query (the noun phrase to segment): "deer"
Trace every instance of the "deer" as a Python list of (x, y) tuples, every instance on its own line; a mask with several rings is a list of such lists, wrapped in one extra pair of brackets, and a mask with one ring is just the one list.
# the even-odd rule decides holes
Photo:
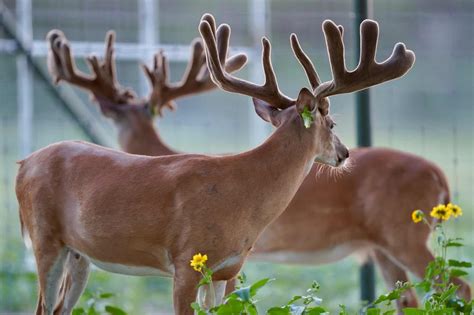
[[(439, 167), (423, 158), (396, 150), (374, 147), (350, 149), (350, 171), (335, 174), (316, 162), (285, 212), (266, 228), (256, 243), (249, 257), (250, 260), (312, 265), (335, 262), (351, 254), (357, 255), (364, 260), (371, 256), (379, 268), (388, 288), (393, 289), (398, 281), (405, 282), (409, 280), (407, 270), (419, 277), (423, 277), (424, 269), (434, 257), (427, 245), (429, 230), (412, 224), (410, 214), (413, 209), (430, 209), (437, 204), (450, 202), (450, 191), (445, 175)], [(149, 110), (134, 111), (134, 106), (126, 107), (102, 96), (101, 102), (127, 116), (126, 120), (131, 122), (118, 135), (122, 150), (131, 153), (147, 155), (166, 155), (170, 152), (160, 153), (162, 147), (168, 148), (151, 122)], [(400, 312), (405, 307), (418, 307), (415, 291), (409, 289), (396, 304)], [(295, 53), (299, 54), (309, 70), (314, 68), (311, 61), (298, 44), (296, 37), (292, 37), (292, 43)], [(469, 285), (457, 277), (453, 282), (460, 285), (459, 294), (469, 301), (471, 295)], [(155, 59), (155, 72), (168, 67), (161, 51)], [(308, 75), (312, 89), (321, 83), (316, 71), (310, 70)], [(166, 83), (160, 82), (153, 87), (159, 91), (166, 90)], [(115, 115), (107, 115), (112, 118), (119, 129), (124, 128)], [(226, 293), (232, 292), (234, 284), (230, 281)], [(81, 87), (65, 77), (61, 77), (65, 82)], [(72, 58), (58, 53), (58, 60)], [(160, 113), (164, 103), (155, 103)], [(403, 246), (397, 246), (397, 240), (403, 240)], [(98, 91), (88, 90), (92, 95)], [(57, 77), (58, 70), (52, 76)], [(171, 154), (180, 154), (174, 150)]]
[[(384, 279), (389, 288), (394, 288), (397, 281), (408, 282), (407, 269), (422, 279), (426, 267), (435, 257), (426, 244), (431, 230), (426, 226), (420, 227), (410, 223), (411, 211), (418, 208), (428, 212), (434, 205), (450, 202), (449, 187), (444, 173), (434, 164), (416, 156), (394, 150), (361, 148), (353, 150), (354, 170), (336, 181), (330, 172), (320, 171), (328, 164), (316, 160), (287, 209), (267, 227), (257, 241), (250, 256), (254, 259), (282, 263), (327, 263), (339, 260), (355, 252), (369, 252), (381, 268)], [(295, 33), (289, 37), (294, 54), (304, 70), (313, 92), (322, 105), (321, 114), (328, 115), (329, 103), (328, 96), (364, 89), (392, 78), (404, 75), (414, 65), (415, 55), (401, 43), (396, 44), (390, 57), (380, 64), (375, 60), (379, 30), (377, 22), (367, 19), (360, 24), (361, 49), (359, 62), (355, 70), (348, 71), (345, 65), (343, 36), (344, 28), (326, 20), (323, 27), (333, 80), (322, 83), (312, 61), (303, 50)], [(215, 45), (204, 32), (201, 24), (201, 32), (205, 41), (208, 67), (212, 69), (211, 74), (214, 81), (222, 90), (238, 93), (249, 84), (243, 80), (235, 83), (232, 77), (217, 67), (216, 49), (206, 49)], [(402, 204), (388, 187), (379, 193), (373, 194), (392, 180), (392, 175), (399, 177), (404, 186), (394, 186), (402, 192), (413, 189), (407, 204)], [(256, 106), (256, 110), (262, 118), (277, 128), (281, 125), (280, 111), (267, 102), (272, 111), (261, 111), (261, 106)], [(399, 217), (390, 215), (384, 225), (378, 224), (379, 216), (385, 213), (371, 211), (386, 201), (388, 197)], [(415, 290), (409, 290), (397, 304), (400, 314), (402, 307), (418, 306)], [(459, 295), (468, 301), (471, 297), (471, 287), (462, 279), (455, 277), (450, 281), (459, 287)], [(359, 171), (385, 164), (384, 177), (376, 168), (368, 174)], [(233, 290), (233, 281), (228, 281), (227, 294)], [(359, 82), (349, 87), (344, 86), (346, 82)], [(404, 227), (404, 233), (397, 233), (399, 225)], [(326, 188), (332, 182), (334, 188), (330, 192)], [(254, 100), (263, 100), (260, 93)], [(349, 233), (346, 228), (347, 224), (353, 228)], [(416, 183), (409, 182), (416, 177)], [(420, 193), (420, 186), (426, 191)], [(335, 127), (333, 121), (329, 128)], [(314, 231), (316, 226), (321, 231)], [(285, 102), (282, 96), (279, 101)], [(357, 188), (356, 183), (362, 184)]]
[[(189, 258), (196, 252), (207, 253), (210, 258), (209, 266), (214, 272), (213, 281), (224, 282), (235, 277), (262, 231), (284, 211), (316, 161), (335, 167), (343, 166), (350, 153), (332, 131), (333, 122), (329, 115), (329, 96), (357, 91), (403, 76), (414, 64), (414, 54), (402, 44), (396, 46), (392, 55), (382, 64), (376, 63), (370, 53), (378, 27), (372, 20), (361, 23), (364, 45), (369, 52), (356, 75), (346, 72), (333, 71), (333, 78), (321, 84), (313, 92), (304, 86), (296, 98), (290, 98), (279, 90), (270, 57), (271, 46), (267, 38), (262, 38), (262, 60), (266, 83), (259, 85), (237, 78), (226, 71), (217, 40), (221, 36), (228, 43), (231, 28), (224, 24), (216, 28), (210, 15), (204, 15), (199, 27), (204, 44), (208, 68), (212, 79), (221, 89), (253, 97), (257, 115), (279, 127), (263, 144), (251, 150), (235, 155), (219, 156), (184, 154), (155, 157), (129, 154), (83, 142), (66, 141), (54, 144), (35, 152), (20, 162), (16, 185), (22, 231), (25, 238), (30, 238), (37, 265), (40, 293), (40, 313), (53, 314), (63, 273), (66, 269), (72, 280), (65, 299), (63, 314), (71, 311), (87, 281), (88, 267), (90, 263), (113, 272), (137, 275), (160, 275), (173, 277), (173, 298), (175, 310), (178, 314), (193, 314), (189, 305), (196, 297), (199, 275), (188, 266)], [(343, 54), (341, 31), (334, 22), (327, 20), (323, 24), (331, 66), (337, 69), (333, 62)]]
[[(417, 156), (394, 150), (379, 148), (359, 148), (350, 150), (351, 162), (350, 172), (343, 173), (334, 178), (330, 170), (316, 163), (312, 167), (311, 175), (306, 178), (284, 214), (266, 229), (256, 244), (249, 258), (254, 260), (302, 264), (332, 263), (350, 254), (369, 253), (379, 267), (389, 289), (393, 289), (397, 281), (408, 281), (407, 270), (422, 278), (425, 266), (434, 258), (426, 245), (429, 232), (422, 228), (414, 228), (409, 219), (411, 210), (416, 208), (429, 209), (439, 203), (449, 203), (449, 188), (444, 174), (436, 165)], [(125, 134), (132, 135), (125, 138), (119, 132), (119, 142), (125, 152), (149, 155), (162, 155), (170, 153), (159, 153), (162, 147), (168, 148), (155, 131), (151, 132), (149, 111), (135, 111), (116, 103), (115, 107), (130, 118)], [(397, 302), (400, 312), (403, 307), (414, 307), (418, 305), (416, 294), (411, 289)], [(413, 248), (407, 254), (404, 248), (387, 248), (386, 241), (407, 239)], [(458, 279), (452, 279), (460, 286), (460, 293), (467, 300), (470, 296), (470, 288), (466, 283)], [(293, 49), (306, 61), (307, 67), (313, 68), (310, 60), (292, 37)], [(161, 52), (155, 59), (155, 70), (168, 67)], [(385, 181), (392, 184), (391, 193), (379, 188), (380, 183)], [(320, 79), (316, 72), (310, 72), (309, 77), (319, 85)], [(420, 193), (418, 189), (405, 189), (411, 185), (427, 188)], [(295, 249), (299, 244), (306, 244), (306, 248)], [(113, 99), (109, 99), (107, 105), (114, 104)], [(379, 232), (381, 225), (385, 228), (384, 233)], [(364, 224), (364, 222), (378, 222), (378, 224)], [(347, 219), (352, 218), (359, 218), (357, 222)], [(233, 286), (229, 286), (227, 292), (232, 291)], [(58, 58), (72, 58), (62, 57), (58, 51)], [(120, 121), (114, 120), (120, 128)], [(160, 112), (163, 103), (159, 103)], [(376, 169), (372, 165), (381, 165)], [(215, 23), (211, 17), (208, 21)], [(378, 179), (373, 181), (366, 178)], [(105, 115), (113, 118), (117, 116)]]
[[(154, 116), (162, 117), (164, 109), (175, 110), (176, 106), (175, 100), (187, 96), (205, 92), (216, 88), (210, 77), (206, 66), (203, 46), (200, 38), (195, 38), (191, 43), (191, 52), (187, 67), (180, 81), (171, 83), (168, 76), (169, 70), (168, 61), (162, 50), (153, 56), (153, 67), (142, 66), (152, 88), (149, 96), (143, 99), (137, 98), (137, 94), (130, 88), (122, 88), (117, 80), (114, 60), (114, 50), (115, 34), (112, 30), (106, 34), (104, 60), (101, 64), (95, 54), (86, 59), (93, 74), (88, 76), (77, 69), (72, 55), (70, 46), (63, 32), (59, 30), (51, 30), (46, 37), (49, 45), (47, 62), (49, 71), (55, 84), (64, 81), (79, 87), (91, 93), (91, 98), (99, 104), (102, 114), (114, 121), (119, 133), (119, 143), (123, 150), (130, 153), (157, 156), (178, 154), (168, 146), (155, 131), (153, 120)], [(247, 63), (247, 56), (243, 54), (238, 54), (227, 59), (225, 65), (227, 71), (234, 72), (242, 68)], [(226, 55), (228, 48), (227, 44), (218, 39), (221, 54)]]
[[(156, 116), (162, 117), (164, 108), (174, 111), (176, 107), (176, 99), (212, 90), (217, 88), (211, 79), (206, 65), (204, 52), (201, 39), (197, 37), (191, 43), (190, 47), (191, 51), (187, 67), (180, 81), (169, 83), (169, 65), (162, 49), (154, 55), (152, 68), (142, 64), (142, 68), (148, 79), (152, 89), (148, 97), (141, 99), (137, 98), (137, 93), (130, 88), (124, 88), (118, 83), (114, 58), (114, 46), (116, 35), (114, 31), (110, 31), (106, 34), (105, 43), (104, 61), (100, 62), (94, 54), (86, 60), (93, 75), (83, 74), (76, 66), (69, 42), (62, 31), (54, 29), (49, 32), (46, 37), (49, 46), (47, 63), (54, 85), (64, 81), (90, 92), (92, 100), (98, 103), (101, 111), (104, 116), (114, 121), (119, 133), (119, 143), (126, 153), (156, 156), (162, 156), (180, 153), (168, 146), (155, 131), (153, 120)], [(54, 314), (60, 314), (63, 308), (64, 300), (71, 285), (71, 275), (66, 271), (60, 287), (60, 292)], [(247, 56), (243, 54), (237, 54), (225, 60), (225, 69), (231, 73), (239, 70), (247, 63)], [(227, 55), (228, 45), (224, 40), (222, 31), (217, 39), (221, 58)], [(67, 259), (67, 265), (71, 268), (75, 268), (75, 260)], [(42, 297), (40, 292), (37, 309), (41, 309)]]

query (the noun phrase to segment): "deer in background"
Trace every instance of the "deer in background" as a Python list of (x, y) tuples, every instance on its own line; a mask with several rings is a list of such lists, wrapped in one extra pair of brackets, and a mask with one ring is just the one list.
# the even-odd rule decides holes
[[(249, 258), (257, 260), (303, 264), (317, 264), (334, 262), (345, 257), (349, 254), (363, 252), (373, 256), (389, 288), (393, 288), (397, 281), (408, 281), (407, 270), (422, 276), (426, 265), (433, 258), (426, 244), (429, 231), (419, 227), (415, 228), (410, 219), (410, 212), (416, 208), (428, 209), (439, 203), (449, 201), (449, 189), (444, 175), (440, 169), (432, 163), (414, 155), (393, 150), (377, 148), (350, 149), (351, 165), (350, 172), (346, 172), (335, 179), (329, 170), (316, 163), (312, 166), (311, 175), (306, 178), (284, 214), (268, 227), (257, 242)], [(156, 144), (157, 136), (150, 121), (149, 111), (141, 111), (125, 110), (131, 108), (102, 97), (101, 107), (105, 101), (109, 107), (113, 105), (136, 123), (127, 125), (129, 136), (124, 139), (119, 132), (119, 142), (125, 152), (151, 155), (150, 150), (158, 150), (162, 147), (168, 147), (163, 142)], [(308, 69), (315, 68), (297, 43), (296, 37), (292, 37), (293, 48)], [(417, 306), (417, 300), (414, 291), (409, 291), (398, 303), (399, 308), (406, 306)], [(386, 240), (392, 240), (392, 243), (404, 239), (410, 240), (409, 244), (414, 250), (405, 251), (405, 243), (402, 248), (387, 250)], [(317, 73), (310, 70), (308, 74), (313, 89), (320, 81)], [(155, 63), (155, 71), (161, 72), (167, 66), (165, 61)], [(468, 285), (462, 284), (461, 292), (465, 297), (470, 295)], [(72, 59), (69, 55), (65, 55), (58, 52), (55, 60)], [(148, 106), (157, 106), (161, 113), (163, 103), (157, 103)], [(67, 77), (61, 77), (62, 80), (72, 83)], [(163, 90), (155, 84), (154, 89), (158, 91)], [(163, 55), (159, 54), (158, 60), (163, 60)], [(98, 90), (89, 90), (93, 95)], [(427, 188), (421, 192), (419, 187)], [(64, 67), (62, 62), (57, 67)]]
[[(178, 153), (163, 142), (153, 126), (153, 119), (155, 115), (161, 116), (165, 108), (172, 110), (176, 109), (175, 100), (186, 96), (205, 92), (216, 88), (209, 75), (206, 65), (204, 50), (200, 38), (196, 38), (191, 44), (191, 52), (189, 62), (181, 81), (170, 83), (168, 78), (169, 66), (166, 58), (162, 50), (154, 56), (153, 67), (142, 66), (152, 88), (149, 96), (144, 99), (138, 99), (135, 92), (130, 89), (121, 87), (117, 80), (113, 52), (115, 33), (111, 31), (106, 35), (105, 59), (102, 63), (93, 55), (87, 59), (93, 75), (87, 75), (78, 70), (76, 66), (66, 38), (60, 30), (51, 30), (46, 37), (49, 44), (48, 63), (48, 69), (56, 84), (61, 81), (65, 81), (91, 92), (91, 97), (97, 101), (104, 116), (113, 119), (118, 130), (119, 136), (119, 143), (123, 150), (129, 153), (156, 156), (169, 155)], [(227, 71), (234, 72), (240, 69), (245, 65), (248, 57), (244, 54), (238, 54), (226, 60), (225, 67)], [(219, 50), (222, 55), (226, 56), (229, 44), (219, 40), (220, 45)]]
[[(159, 275), (173, 277), (173, 297), (175, 312), (179, 314), (192, 314), (191, 303), (195, 300), (200, 274), (189, 268), (189, 259), (197, 252), (209, 254), (209, 266), (214, 272), (213, 279), (222, 292), (225, 282), (236, 276), (261, 232), (285, 210), (311, 168), (315, 159), (335, 167), (343, 164), (348, 155), (348, 150), (331, 130), (332, 121), (328, 115), (329, 103), (320, 97), (338, 93), (347, 93), (399, 77), (409, 70), (414, 60), (413, 54), (402, 48), (392, 58), (393, 62), (376, 70), (387, 74), (380, 75), (376, 81), (361, 77), (353, 81), (339, 82), (337, 78), (316, 94), (305, 88), (301, 89), (296, 99), (287, 97), (279, 91), (270, 61), (270, 43), (263, 39), (263, 56), (266, 84), (259, 86), (232, 77), (224, 70), (226, 57), (219, 49), (230, 37), (230, 28), (223, 24), (216, 30), (212, 19), (206, 14), (200, 24), (200, 31), (206, 42), (206, 56), (214, 58), (209, 62), (212, 78), (219, 78), (224, 72), (226, 77), (225, 88), (260, 99), (254, 101), (259, 115), (265, 117), (272, 115), (280, 121), (279, 127), (263, 144), (249, 151), (235, 155), (216, 157), (193, 154), (185, 154), (155, 157), (129, 154), (78, 141), (66, 141), (54, 144), (35, 152), (20, 162), (16, 185), (16, 192), (23, 235), (30, 238), (36, 261), (41, 299), (37, 313), (53, 314), (58, 301), (58, 293), (66, 271), (71, 280), (60, 313), (69, 314), (86, 286), (90, 262), (107, 271), (133, 275)], [(91, 58), (92, 68), (111, 74), (113, 69), (101, 67), (97, 59)], [(331, 22), (325, 22), (326, 28), (338, 27)], [(302, 112), (310, 113), (303, 122)], [(329, 38), (334, 33), (326, 30)]]

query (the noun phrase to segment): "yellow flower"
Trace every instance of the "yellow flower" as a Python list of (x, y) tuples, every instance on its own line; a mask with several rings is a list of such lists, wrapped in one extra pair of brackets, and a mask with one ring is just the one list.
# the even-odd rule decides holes
[(451, 211), (450, 208), (447, 208), (446, 205), (440, 204), (437, 206), (433, 207), (432, 211), (430, 213), (431, 216), (438, 219), (445, 221), (449, 219), (451, 215)]
[(199, 254), (194, 255), (192, 260), (190, 260), (190, 266), (196, 271), (201, 272), (202, 268), (204, 267), (206, 262), (208, 259), (207, 255), (201, 255), (201, 253), (197, 253)]
[(463, 215), (462, 208), (457, 205), (450, 203), (448, 203), (446, 207), (451, 214), (452, 215), (456, 218)]
[(414, 223), (418, 223), (422, 221), (424, 217), (424, 214), (421, 210), (417, 209), (412, 212), (412, 219)]

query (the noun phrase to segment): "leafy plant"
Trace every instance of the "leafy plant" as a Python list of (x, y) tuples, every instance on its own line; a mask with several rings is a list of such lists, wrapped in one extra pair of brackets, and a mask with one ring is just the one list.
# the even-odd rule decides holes
[[(438, 220), (433, 223), (428, 222), (423, 211), (415, 210), (412, 214), (412, 220), (416, 223), (423, 222), (428, 224), (436, 241), (435, 258), (426, 268), (425, 275), (421, 281), (413, 284), (398, 282), (393, 290), (385, 294), (380, 295), (376, 300), (362, 308), (360, 313), (370, 315), (391, 315), (397, 312), (392, 303), (401, 298), (406, 291), (412, 288), (417, 288), (426, 293), (421, 308), (403, 308), (404, 315), (443, 315), (472, 314), (474, 301), (466, 301), (456, 295), (459, 287), (449, 281), (454, 277), (466, 276), (472, 266), (471, 262), (454, 260), (448, 257), (448, 248), (463, 246), (461, 238), (451, 238), (447, 236), (443, 223), (453, 217), (458, 217), (462, 215), (462, 211), (459, 206), (451, 204), (435, 206), (429, 214)], [(254, 315), (258, 314), (257, 307), (257, 294), (260, 289), (270, 283), (273, 279), (265, 278), (248, 286), (240, 286), (225, 298), (223, 304), (208, 309), (196, 301), (191, 305), (198, 315), (216, 314), (223, 315), (234, 315), (243, 314)], [(313, 282), (310, 288), (306, 290), (306, 294), (294, 296), (286, 304), (269, 308), (265, 313), (269, 315), (306, 315), (331, 314), (322, 304), (322, 300), (317, 295), (320, 289), (318, 282)], [(206, 266), (207, 256), (205, 256), (205, 261), (199, 263), (197, 271), (201, 272), (203, 277), (198, 286), (207, 285), (213, 290), (212, 281), (212, 270)], [(349, 315), (348, 311), (344, 305), (340, 305), (339, 315)], [(238, 280), (243, 285), (246, 279), (245, 275), (239, 275)]]
[(113, 293), (107, 293), (93, 292), (95, 293), (86, 292), (85, 294), (88, 298), (85, 307), (78, 307), (73, 310), (72, 315), (104, 315), (102, 314), (111, 315), (127, 315), (127, 313), (119, 307), (111, 305), (108, 303), (111, 298), (115, 296)]

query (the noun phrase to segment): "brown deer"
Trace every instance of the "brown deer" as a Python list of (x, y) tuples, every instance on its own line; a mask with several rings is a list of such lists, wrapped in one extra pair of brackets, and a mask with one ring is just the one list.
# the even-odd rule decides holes
[[(434, 258), (427, 245), (430, 230), (425, 226), (415, 226), (411, 221), (411, 212), (415, 209), (429, 210), (436, 204), (450, 202), (449, 188), (444, 174), (436, 165), (413, 155), (392, 150), (363, 148), (353, 150), (353, 170), (336, 180), (331, 172), (322, 170), (324, 165), (315, 163), (285, 212), (266, 228), (257, 242), (251, 254), (254, 259), (276, 262), (307, 264), (327, 263), (339, 260), (355, 252), (369, 252), (380, 266), (385, 280), (390, 289), (398, 281), (408, 281), (407, 270), (422, 278), (426, 267)], [(302, 49), (295, 34), (291, 36), (293, 52), (304, 69), (313, 91), (323, 108), (322, 113), (329, 107), (328, 96), (362, 89), (405, 74), (414, 63), (415, 55), (400, 42), (395, 46), (391, 56), (381, 64), (375, 61), (378, 36), (378, 23), (366, 19), (360, 26), (361, 42), (360, 60), (355, 70), (349, 71), (345, 67), (343, 36), (343, 27), (326, 21), (323, 26), (333, 77), (332, 81), (322, 83), (312, 62)], [(250, 86), (244, 79), (237, 82), (217, 66), (216, 49), (207, 49), (215, 43), (208, 40), (211, 36), (202, 36), (206, 41), (207, 62), (213, 79), (223, 90), (239, 93)], [(266, 104), (273, 110), (260, 116), (278, 128), (281, 123), (279, 110)], [(397, 303), (400, 311), (402, 307), (418, 305), (415, 292), (411, 290)], [(460, 286), (459, 295), (470, 301), (471, 293), (469, 285), (461, 279), (453, 277), (452, 282)], [(260, 94), (254, 94), (255, 98), (262, 100), (272, 94), (265, 91)], [(284, 103), (286, 98), (282, 96), (276, 101)], [(233, 289), (233, 282), (229, 282), (228, 292)], [(256, 106), (257, 113), (262, 109)]]
[[(210, 77), (206, 64), (201, 38), (195, 38), (191, 44), (191, 52), (187, 67), (180, 82), (170, 83), (168, 79), (169, 67), (166, 57), (161, 49), (153, 58), (153, 67), (141, 66), (148, 78), (152, 88), (150, 95), (144, 99), (138, 99), (135, 92), (129, 88), (123, 89), (117, 81), (114, 59), (114, 50), (115, 34), (112, 30), (106, 34), (104, 61), (101, 62), (93, 55), (87, 59), (92, 75), (85, 74), (78, 70), (74, 61), (70, 46), (63, 32), (56, 30), (51, 30), (47, 36), (49, 50), (47, 62), (49, 71), (55, 84), (65, 81), (89, 91), (92, 99), (99, 103), (103, 116), (113, 119), (119, 131), (119, 143), (127, 153), (155, 156), (178, 154), (161, 140), (160, 136), (156, 133), (153, 124), (153, 118), (157, 115), (161, 117), (164, 109), (176, 110), (175, 100), (186, 96), (208, 91), (216, 88)], [(64, 300), (71, 285), (71, 274), (65, 271), (55, 314), (60, 314), (63, 309)], [(247, 56), (243, 54), (238, 54), (227, 59), (225, 65), (227, 71), (234, 72), (242, 68), (247, 63)], [(220, 33), (217, 39), (221, 56), (227, 56), (228, 44), (223, 37), (224, 33)], [(83, 261), (66, 258), (68, 269), (82, 268)], [(42, 298), (40, 293), (37, 309), (41, 309)], [(69, 295), (74, 297), (82, 292), (82, 287), (80, 291)]]
[[(129, 153), (156, 156), (168, 155), (177, 153), (164, 143), (154, 129), (153, 124), (154, 115), (162, 116), (165, 107), (173, 111), (176, 107), (174, 100), (190, 95), (204, 92), (217, 88), (210, 78), (206, 65), (203, 47), (200, 38), (196, 38), (191, 44), (191, 53), (187, 68), (180, 82), (170, 83), (168, 77), (169, 70), (167, 60), (162, 50), (155, 55), (152, 69), (143, 64), (143, 69), (147, 76), (152, 88), (150, 95), (145, 99), (138, 99), (132, 90), (122, 88), (116, 78), (115, 64), (113, 60), (113, 47), (116, 34), (111, 30), (106, 36), (105, 59), (101, 64), (96, 57), (92, 56), (87, 60), (94, 75), (87, 75), (78, 70), (75, 64), (68, 41), (62, 32), (58, 30), (51, 30), (47, 36), (47, 40), (49, 44), (48, 63), (48, 69), (56, 84), (61, 81), (65, 81), (89, 91), (94, 99), (100, 104), (100, 109), (105, 116), (114, 120), (119, 132), (119, 143), (124, 150)], [(227, 59), (225, 66), (227, 71), (232, 72), (239, 70), (245, 65), (247, 58), (245, 54), (238, 54)], [(218, 38), (220, 53), (226, 56), (229, 45)]]
[[(86, 283), (89, 261), (109, 271), (131, 274), (149, 274), (174, 276), (174, 309), (180, 314), (192, 314), (189, 304), (195, 299), (198, 275), (188, 267), (189, 258), (197, 251), (208, 253), (216, 281), (232, 279), (236, 275), (255, 241), (264, 228), (285, 210), (316, 159), (334, 167), (343, 164), (349, 153), (331, 130), (333, 123), (328, 115), (329, 107), (328, 96), (351, 92), (400, 77), (410, 69), (414, 61), (414, 54), (399, 44), (388, 61), (382, 64), (363, 62), (357, 77), (333, 71), (334, 79), (322, 84), (313, 92), (303, 87), (296, 100), (289, 98), (279, 91), (270, 60), (270, 43), (263, 39), (263, 60), (266, 82), (261, 87), (234, 77), (223, 70), (224, 61), (215, 41), (222, 32), (227, 43), (230, 30), (227, 25), (221, 25), (216, 32), (212, 18), (206, 14), (200, 24), (212, 77), (222, 88), (254, 97), (257, 114), (279, 126), (273, 135), (262, 145), (250, 151), (236, 155), (221, 157), (210, 157), (202, 155), (182, 155), (158, 157), (131, 155), (80, 142), (62, 142), (38, 151), (21, 162), (16, 189), (20, 207), (20, 216), (24, 233), (30, 234), (37, 263), (42, 301), (40, 308), (47, 314), (52, 314), (56, 301), (60, 282), (65, 268), (72, 279), (64, 307), (66, 314), (73, 307)], [(335, 45), (341, 38), (340, 29), (332, 22), (326, 21), (323, 26), (332, 63), (343, 51), (343, 47)], [(360, 26), (369, 47), (375, 42), (373, 29), (378, 27), (375, 22), (367, 21)], [(303, 121), (301, 114), (310, 112), (310, 116)], [(71, 266), (65, 260), (75, 260)]]
[[(265, 226), (285, 209), (307, 173), (312, 162), (317, 157), (335, 165), (341, 164), (347, 156), (347, 150), (331, 132), (328, 118), (318, 113), (316, 98), (308, 89), (302, 89), (297, 100), (288, 98), (285, 106), (279, 105), (287, 119), (273, 136), (256, 149), (235, 156), (211, 157), (200, 155), (183, 155), (156, 157), (131, 155), (80, 142), (64, 142), (52, 145), (33, 154), (21, 162), (16, 185), (24, 234), (28, 233), (32, 241), (39, 277), (41, 296), (39, 312), (51, 314), (55, 306), (59, 287), (65, 268), (71, 279), (71, 286), (67, 288), (63, 312), (70, 312), (85, 285), (90, 261), (104, 269), (116, 272), (140, 275), (152, 274), (173, 276), (175, 310), (181, 314), (190, 313), (189, 303), (194, 300), (199, 276), (188, 265), (189, 258), (196, 252), (207, 252), (212, 259), (209, 265), (215, 270), (215, 280), (225, 280), (233, 278), (240, 268), (255, 240)], [(310, 117), (317, 121), (306, 128), (298, 112), (305, 110), (311, 111)], [(216, 32), (228, 40), (230, 28), (223, 26)], [(263, 187), (265, 177), (274, 177), (274, 184)], [(97, 60), (95, 68), (111, 74), (110, 68), (101, 69)], [(238, 199), (244, 194), (250, 197), (245, 203)], [(230, 218), (233, 224), (238, 223), (235, 227), (224, 223)], [(265, 86), (254, 90), (274, 88)]]

